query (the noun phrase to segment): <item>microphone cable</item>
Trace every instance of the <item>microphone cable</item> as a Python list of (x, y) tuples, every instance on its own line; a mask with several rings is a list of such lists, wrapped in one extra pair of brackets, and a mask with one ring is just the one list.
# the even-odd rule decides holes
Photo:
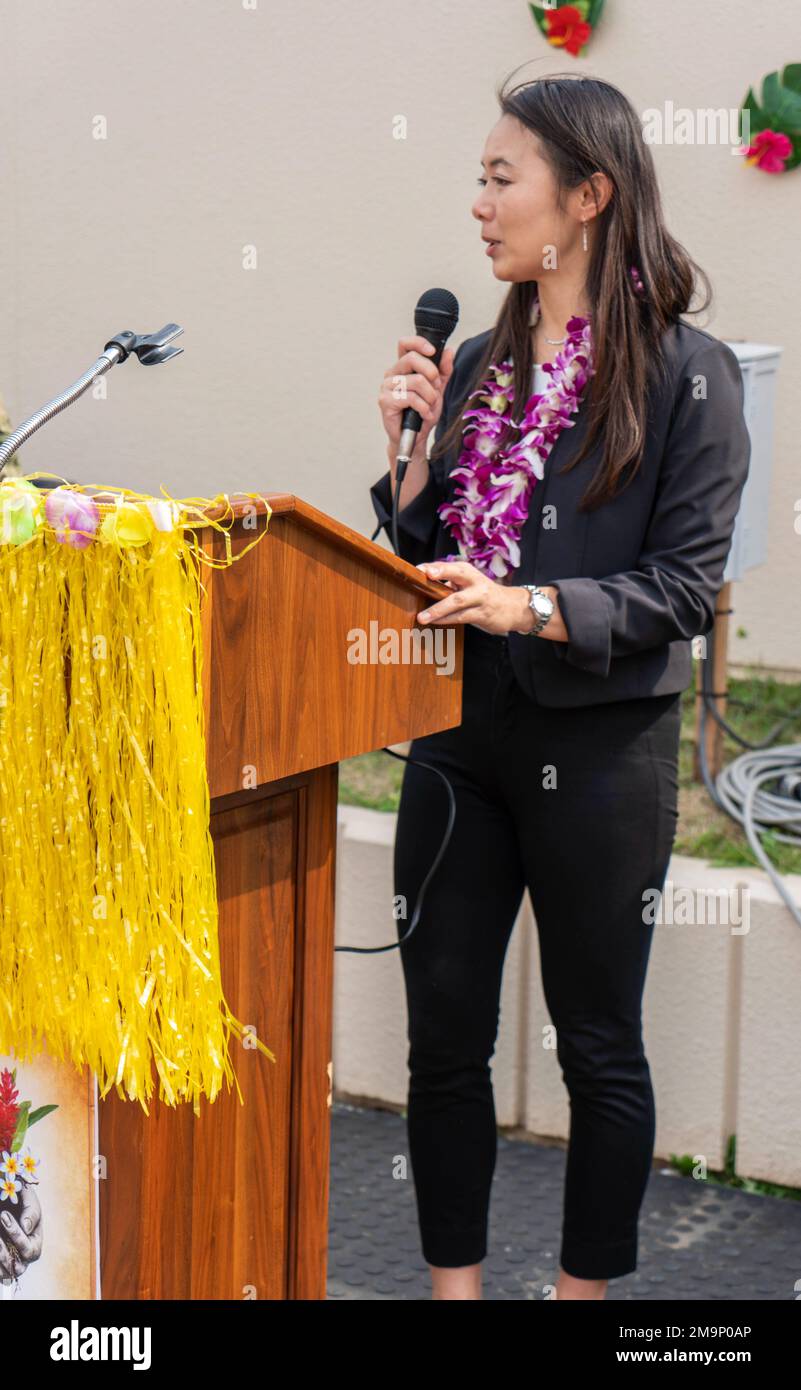
[(418, 924), (426, 889), (440, 863), (452, 833), (456, 811), (455, 798), (452, 786), (446, 776), (435, 766), (398, 753), (385, 746), (382, 751), (400, 760), (432, 771), (445, 783), (449, 800), (448, 820), (445, 834), (432, 864), (421, 885), (417, 896), (410, 926), (403, 936), (397, 941), (379, 947), (334, 946), (335, 951), (369, 954), (379, 953), (398, 948), (407, 942)]
[[(456, 807), (452, 784), (440, 770), (432, 765), (398, 753), (385, 746), (382, 751), (400, 760), (433, 771), (445, 784), (449, 801), (448, 819), (445, 834), (432, 864), (422, 883), (417, 896), (410, 926), (399, 940), (383, 946), (363, 947), (340, 945), (334, 947), (335, 951), (368, 954), (380, 953), (398, 948), (407, 942), (418, 924), (427, 887), (440, 863), (450, 839), (455, 821)], [(405, 463), (399, 464), (396, 477), (391, 520), (393, 550), (399, 555), (398, 518), (400, 486), (405, 470)], [(370, 539), (375, 541), (384, 525), (380, 521)]]

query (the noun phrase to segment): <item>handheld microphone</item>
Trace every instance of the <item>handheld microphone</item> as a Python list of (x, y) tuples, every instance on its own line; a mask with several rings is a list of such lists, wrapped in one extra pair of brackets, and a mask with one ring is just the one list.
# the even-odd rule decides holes
[[(427, 339), (436, 349), (430, 360), (438, 367), (446, 343), (459, 321), (459, 307), (457, 299), (451, 292), (444, 289), (435, 288), (426, 292), (420, 297), (415, 310), (415, 333)], [(412, 407), (407, 407), (402, 416), (400, 438), (397, 458), (398, 462), (397, 483), (401, 481), (414, 449), (417, 435), (423, 424), (420, 414)]]
[[(415, 333), (425, 338), (436, 348), (430, 360), (439, 366), (444, 346), (459, 321), (459, 308), (457, 298), (449, 291), (435, 287), (420, 297), (415, 310)], [(397, 456), (392, 511), (392, 539), (395, 553), (399, 554), (398, 520), (400, 488), (414, 449), (418, 433), (422, 426), (422, 417), (412, 406), (404, 410), (401, 420), (401, 431)]]

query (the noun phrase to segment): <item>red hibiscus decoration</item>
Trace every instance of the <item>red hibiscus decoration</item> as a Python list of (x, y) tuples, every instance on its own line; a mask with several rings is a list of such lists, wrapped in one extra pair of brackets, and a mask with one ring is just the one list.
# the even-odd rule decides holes
[(550, 10), (545, 12), (546, 34), (548, 42), (555, 46), (564, 46), (573, 56), (577, 56), (590, 37), (592, 30), (591, 24), (583, 20), (579, 10), (571, 5), (565, 5), (556, 10)]

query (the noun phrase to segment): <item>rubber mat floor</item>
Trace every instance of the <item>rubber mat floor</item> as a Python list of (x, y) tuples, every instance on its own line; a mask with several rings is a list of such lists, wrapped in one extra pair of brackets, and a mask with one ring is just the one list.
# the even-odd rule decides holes
[[(756, 1195), (684, 1177), (656, 1165), (651, 1174), (641, 1214), (637, 1271), (609, 1282), (607, 1300), (795, 1300), (801, 1293), (801, 1201)], [(405, 1116), (334, 1101), (332, 1108), (328, 1276), (328, 1299), (414, 1300), (430, 1298), (430, 1278), (420, 1248), (413, 1180), (409, 1161)], [(484, 1263), (483, 1298), (494, 1300), (547, 1300), (558, 1271), (565, 1148), (499, 1136), (490, 1212), (489, 1252)]]

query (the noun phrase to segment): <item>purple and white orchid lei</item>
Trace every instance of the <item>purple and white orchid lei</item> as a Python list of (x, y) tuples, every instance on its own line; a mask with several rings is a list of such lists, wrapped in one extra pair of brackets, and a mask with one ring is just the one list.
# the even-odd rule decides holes
[[(565, 346), (542, 369), (551, 376), (550, 388), (529, 397), (521, 421), (509, 422), (520, 436), (506, 450), (498, 451), (498, 441), (505, 428), (514, 397), (512, 359), (490, 366), (488, 379), (468, 399), (479, 398), (485, 403), (464, 413), (464, 418), (476, 421), (465, 436), (465, 444), (451, 476), (464, 480), (456, 488), (456, 501), (441, 503), (437, 513), (459, 543), (459, 555), (444, 556), (443, 560), (467, 560), (492, 580), (501, 580), (520, 565), (519, 539), (528, 514), (530, 496), (537, 481), (543, 478), (545, 461), (562, 430), (576, 424), (570, 417), (578, 410), (583, 391), (594, 372), (589, 318), (574, 316), (567, 322)], [(539, 316), (539, 305), (535, 298), (533, 324)]]

